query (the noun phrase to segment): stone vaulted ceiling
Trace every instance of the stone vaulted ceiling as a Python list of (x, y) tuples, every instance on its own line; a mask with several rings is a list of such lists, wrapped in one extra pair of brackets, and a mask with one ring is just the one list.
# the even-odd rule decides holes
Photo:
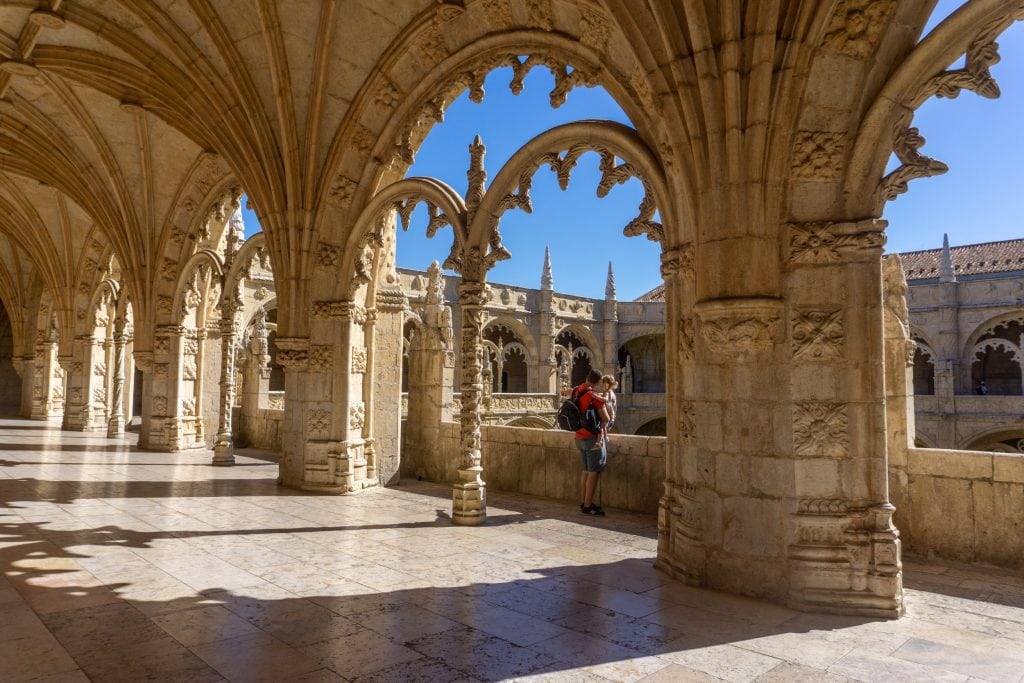
[[(184, 0), (0, 0), (0, 227), (11, 246), (30, 256), (38, 283), (55, 292), (55, 308), (73, 325), (76, 286), (105, 272), (102, 261), (115, 253), (140, 320), (156, 320), (155, 295), (202, 224), (208, 207), (227, 191), (246, 192), (266, 231), (282, 301), (282, 326), (302, 332), (291, 311), (307, 309), (312, 255), (319, 240), (343, 244), (346, 227), (382, 180), (404, 174), (419, 141), (455, 95), (480, 85), (482, 74), (520, 55), (554, 70), (561, 93), (552, 93), (552, 103), (574, 86), (603, 84), (616, 96), (668, 171), (672, 192), (661, 207), (689, 231), (743, 230), (754, 236), (776, 229), (758, 218), (781, 194), (747, 190), (781, 182), (790, 164), (797, 122), (827, 110), (809, 113), (798, 106), (816, 79), (814, 45), (832, 50), (824, 69), (845, 70), (861, 95), (835, 114), (834, 128), (855, 130), (879, 90), (914, 46), (934, 1), (867, 3), (863, 0), (724, 2), (713, 0)], [(978, 19), (1010, 20), (1012, 2), (971, 0)], [(877, 176), (880, 157), (847, 145), (844, 152)], [(701, 204), (714, 187), (731, 187), (715, 211)], [(811, 138), (827, 165), (838, 131), (833, 138)], [(974, 33), (948, 39), (948, 51), (961, 53)]]

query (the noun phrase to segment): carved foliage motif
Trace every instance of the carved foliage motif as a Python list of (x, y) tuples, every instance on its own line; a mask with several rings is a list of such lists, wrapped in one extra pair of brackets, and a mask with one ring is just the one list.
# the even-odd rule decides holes
[(794, 358), (802, 360), (830, 360), (842, 357), (844, 340), (843, 315), (842, 310), (808, 310), (794, 312), (792, 320), (792, 348)]
[(880, 197), (885, 201), (891, 201), (908, 190), (908, 182), (912, 180), (944, 174), (948, 171), (948, 166), (942, 162), (922, 154), (918, 151), (924, 145), (925, 140), (916, 127), (909, 126), (909, 116), (903, 118), (897, 123), (894, 138), (894, 153), (902, 164), (884, 177), (879, 187)]
[(807, 401), (795, 403), (794, 408), (794, 419), (793, 436), (795, 453), (799, 455), (832, 457), (837, 458), (846, 456), (848, 448), (848, 418), (845, 404)]
[(845, 55), (858, 58), (865, 58), (871, 55), (883, 31), (888, 25), (887, 18), (895, 4), (895, 0), (841, 0), (828, 26), (824, 43), (827, 48)]
[(839, 262), (842, 253), (848, 251), (881, 249), (885, 243), (884, 229), (885, 221), (868, 221), (853, 223), (811, 222), (789, 224), (789, 265), (824, 264)]
[(798, 131), (795, 138), (792, 168), (792, 178), (804, 180), (831, 180), (837, 178), (841, 172), (846, 146), (846, 134), (838, 132), (818, 131)]
[(351, 368), (353, 373), (363, 373), (367, 372), (367, 351), (365, 347), (357, 346), (353, 346), (351, 352)]
[(333, 348), (329, 345), (312, 345), (309, 350), (308, 363), (308, 367), (315, 372), (330, 372), (333, 362)]
[(366, 410), (365, 403), (361, 401), (355, 401), (350, 408), (350, 414), (349, 425), (351, 430), (356, 431), (361, 430), (365, 423), (365, 412)]

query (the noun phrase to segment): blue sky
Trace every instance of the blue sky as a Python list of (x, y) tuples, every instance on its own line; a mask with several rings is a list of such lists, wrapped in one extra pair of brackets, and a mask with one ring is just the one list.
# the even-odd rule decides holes
[[(928, 140), (921, 152), (945, 161), (951, 169), (946, 175), (911, 182), (909, 191), (887, 205), (884, 216), (889, 222), (888, 249), (895, 252), (940, 247), (944, 231), (954, 245), (1024, 237), (1019, 196), (1024, 178), (1020, 168), (1024, 145), (1019, 122), (1024, 111), (1024, 25), (1018, 23), (999, 39), (1002, 61), (992, 69), (1004, 93), (999, 100), (984, 100), (967, 91), (955, 100), (931, 99), (917, 113), (914, 123)], [(506, 213), (501, 225), (504, 242), (514, 257), (492, 270), (491, 281), (538, 287), (545, 245), (551, 246), (556, 291), (602, 298), (608, 261), (613, 261), (620, 300), (633, 299), (660, 283), (658, 246), (644, 238), (624, 238), (622, 228), (635, 214), (642, 192), (636, 180), (615, 188), (601, 200), (594, 193), (599, 178), (596, 155), (587, 154), (574, 171), (568, 191), (562, 192), (546, 167), (537, 172), (532, 193), (534, 210), (530, 216), (517, 210)], [(590, 118), (630, 122), (614, 100), (602, 88), (575, 89), (561, 108), (552, 110), (547, 97), (554, 80), (543, 66), (531, 71), (522, 94), (513, 96), (507, 86), (512, 69), (502, 69), (489, 74), (483, 104), (473, 104), (465, 94), (449, 106), (444, 123), (435, 125), (425, 141), (409, 174), (438, 177), (464, 193), (469, 156), (468, 144), (479, 133), (488, 149), (485, 164), (490, 179), (520, 146), (539, 133), (561, 123)], [(443, 261), (451, 245), (451, 231), (443, 229), (432, 241), (425, 238), (423, 213), (417, 213), (409, 230), (398, 237), (398, 264), (403, 267), (425, 269), (433, 259)], [(945, 16), (959, 4), (959, 0), (942, 0), (934, 17)], [(246, 217), (247, 233), (256, 222), (250, 212)]]

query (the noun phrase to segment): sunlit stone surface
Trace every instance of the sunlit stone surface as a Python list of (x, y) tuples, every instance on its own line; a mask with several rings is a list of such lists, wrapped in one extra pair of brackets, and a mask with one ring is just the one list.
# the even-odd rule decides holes
[(653, 518), (611, 511), (605, 519), (580, 518), (572, 505), (492, 492), (486, 527), (456, 527), (449, 522), (448, 486), (412, 484), (345, 497), (308, 495), (276, 486), (277, 467), (252, 452), (239, 451), (235, 468), (210, 467), (208, 453), (169, 454), (136, 452), (132, 435), (122, 439), (59, 432), (44, 423), (6, 420), (0, 422), (0, 550), (5, 579), (0, 590), (0, 680), (204, 680), (493, 680), (525, 677), (534, 680), (876, 680), (915, 679), (1018, 681), (1024, 674), (1024, 578), (1003, 572), (911, 561), (905, 565), (907, 616), (895, 621), (807, 614), (772, 605), (681, 585), (652, 569), (657, 535)]

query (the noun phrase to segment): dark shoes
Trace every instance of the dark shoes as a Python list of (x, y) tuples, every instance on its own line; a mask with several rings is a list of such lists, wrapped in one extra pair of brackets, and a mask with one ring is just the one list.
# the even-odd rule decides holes
[(593, 516), (605, 516), (605, 513), (602, 508), (596, 505), (592, 505), (589, 507), (585, 507), (582, 503), (580, 506), (580, 510), (582, 514)]

